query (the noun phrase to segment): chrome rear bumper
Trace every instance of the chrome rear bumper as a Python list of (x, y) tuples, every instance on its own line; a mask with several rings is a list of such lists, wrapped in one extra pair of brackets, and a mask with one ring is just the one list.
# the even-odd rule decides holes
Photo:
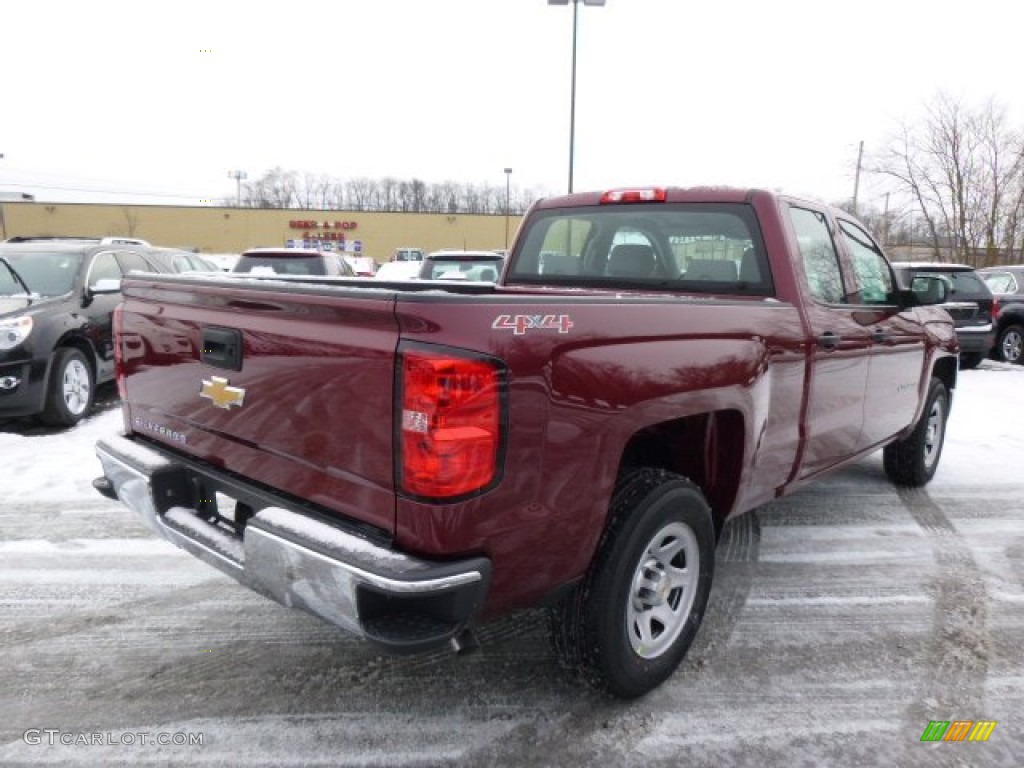
[[(290, 509), (277, 498), (251, 515), (240, 535), (229, 526), (203, 518), (197, 507), (197, 488), (207, 494), (218, 485), (218, 479), (134, 440), (117, 437), (98, 441), (95, 450), (105, 473), (93, 483), (100, 493), (119, 500), (140, 515), (155, 533), (252, 589), (288, 607), (302, 609), (393, 652), (416, 652), (441, 645), (457, 636), (482, 606), (490, 578), (490, 561), (481, 557), (441, 563), (415, 558), (389, 549), (300, 510)], [(253, 487), (250, 494), (256, 496), (262, 492)]]

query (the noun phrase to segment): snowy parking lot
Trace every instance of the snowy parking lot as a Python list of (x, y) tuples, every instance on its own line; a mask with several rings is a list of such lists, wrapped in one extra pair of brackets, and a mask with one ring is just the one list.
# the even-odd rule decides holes
[[(118, 430), (122, 418), (110, 393), (97, 414), (68, 433), (0, 423), (3, 492), (0, 496), (0, 713), (0, 765), (47, 764), (329, 765), (734, 766), (1023, 765), (1024, 757), (1024, 368), (986, 362), (978, 370), (961, 372), (939, 473), (924, 491), (897, 490), (885, 480), (880, 454), (730, 523), (719, 546), (715, 584), (707, 617), (686, 660), (668, 683), (636, 702), (611, 701), (581, 686), (559, 669), (547, 643), (543, 614), (531, 611), (481, 628), (482, 648), (473, 654), (385, 657), (318, 620), (265, 600), (153, 535), (121, 505), (101, 498), (89, 485), (100, 469), (92, 449), (95, 439)], [(995, 721), (988, 741), (923, 742), (930, 721)]]

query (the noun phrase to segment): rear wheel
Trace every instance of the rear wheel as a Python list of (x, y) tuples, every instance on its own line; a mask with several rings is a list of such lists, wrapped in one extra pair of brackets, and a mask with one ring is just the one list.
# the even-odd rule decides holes
[(943, 447), (950, 402), (948, 391), (942, 381), (932, 377), (924, 410), (919, 421), (910, 435), (885, 447), (883, 451), (883, 466), (890, 480), (898, 485), (914, 487), (922, 486), (929, 482), (935, 474)]
[(662, 470), (645, 469), (632, 472), (620, 482), (613, 498), (609, 525), (591, 568), (583, 584), (550, 613), (553, 645), (563, 663), (581, 672), (590, 683), (617, 696), (630, 699), (645, 694), (671, 676), (687, 652), (701, 623), (709, 596), (713, 573), (715, 536), (711, 513), (701, 491), (688, 479)]
[(1024, 326), (1014, 324), (1006, 327), (999, 333), (996, 346), (998, 358), (1003, 361), (1015, 364), (1024, 364)]
[(94, 397), (94, 378), (91, 367), (82, 352), (74, 348), (60, 348), (55, 352), (48, 385), (44, 410), (38, 418), (47, 425), (67, 427), (74, 426), (88, 414), (92, 406)]

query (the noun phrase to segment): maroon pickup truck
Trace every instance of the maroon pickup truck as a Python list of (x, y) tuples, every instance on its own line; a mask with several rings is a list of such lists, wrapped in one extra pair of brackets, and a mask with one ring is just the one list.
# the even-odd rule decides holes
[(125, 434), (100, 441), (98, 490), (136, 510), (158, 534), (273, 600), (311, 612), (392, 652), (415, 652), (445, 644), (470, 648), (473, 625), (524, 607), (550, 606), (552, 642), (565, 664), (618, 697), (640, 696), (673, 673), (696, 634), (708, 601), (718, 535), (725, 521), (881, 448), (887, 473), (896, 484), (923, 485), (936, 472), (957, 372), (956, 332), (948, 314), (929, 305), (945, 300), (945, 282), (924, 276), (903, 290), (871, 234), (844, 212), (759, 190), (649, 188), (572, 195), (539, 201), (525, 217), (498, 283), (424, 284), (317, 278), (152, 275), (127, 278), (115, 320), (118, 375)]

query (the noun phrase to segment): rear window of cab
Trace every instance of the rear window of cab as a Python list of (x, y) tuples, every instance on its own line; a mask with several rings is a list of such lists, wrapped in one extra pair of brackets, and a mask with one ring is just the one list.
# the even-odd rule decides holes
[(506, 276), (506, 283), (537, 284), (756, 295), (771, 295), (774, 287), (755, 214), (749, 205), (728, 203), (631, 204), (620, 208), (593, 206), (538, 211), (527, 223), (528, 229), (519, 235), (519, 246)]

